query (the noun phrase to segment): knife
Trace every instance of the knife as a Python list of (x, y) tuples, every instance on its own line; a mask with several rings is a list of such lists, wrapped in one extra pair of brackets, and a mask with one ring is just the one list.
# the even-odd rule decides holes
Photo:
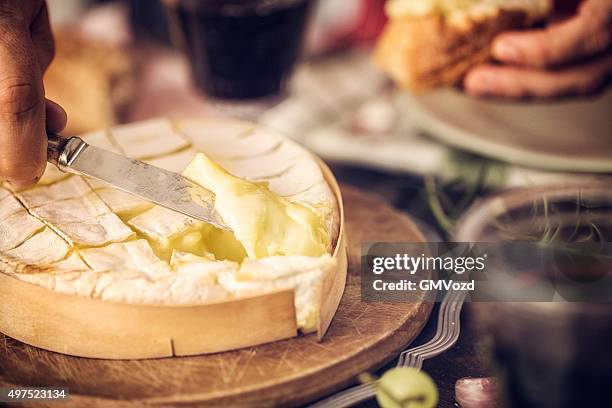
[(214, 208), (215, 194), (199, 185), (180, 175), (88, 144), (78, 137), (67, 138), (49, 133), (48, 138), (47, 160), (58, 167), (61, 171), (89, 177), (109, 184), (125, 192), (196, 219), (203, 221), (225, 230), (231, 231)]

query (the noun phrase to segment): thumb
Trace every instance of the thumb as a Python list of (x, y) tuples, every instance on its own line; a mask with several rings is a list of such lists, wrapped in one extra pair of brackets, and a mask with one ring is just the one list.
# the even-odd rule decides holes
[(45, 105), (41, 74), (34, 47), (27, 27), (13, 22), (0, 22), (0, 89), (0, 179), (5, 179), (17, 188), (27, 187), (35, 183), (44, 172), (46, 159)]

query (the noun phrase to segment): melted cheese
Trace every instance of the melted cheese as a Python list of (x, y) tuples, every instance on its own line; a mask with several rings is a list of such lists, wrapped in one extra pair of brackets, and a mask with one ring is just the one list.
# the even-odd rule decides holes
[(257, 259), (270, 256), (299, 255), (318, 257), (328, 253), (331, 245), (325, 221), (312, 209), (290, 201), (271, 192), (266, 183), (250, 182), (230, 174), (203, 154), (198, 154), (183, 174), (193, 181), (216, 193), (215, 207), (223, 219), (232, 229), (236, 238), (243, 246), (249, 258)]

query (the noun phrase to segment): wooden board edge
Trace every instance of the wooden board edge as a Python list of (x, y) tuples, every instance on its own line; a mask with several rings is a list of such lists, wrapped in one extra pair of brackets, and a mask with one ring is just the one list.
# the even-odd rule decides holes
[(123, 304), (69, 294), (64, 294), (0, 273), (0, 331), (10, 337), (30, 345), (59, 353), (81, 357), (111, 359), (144, 359), (212, 353), (256, 345), (293, 337), (297, 334), (293, 294), (291, 290), (283, 291), (216, 304), (171, 307), (163, 306)]
[(317, 160), (322, 171), (324, 178), (331, 189), (337, 203), (339, 218), (339, 229), (336, 246), (334, 250), (333, 257), (336, 263), (335, 273), (327, 275), (323, 282), (320, 303), (320, 314), (317, 326), (317, 336), (320, 341), (327, 331), (336, 312), (344, 292), (348, 271), (348, 245), (346, 236), (344, 206), (341, 191), (336, 179), (329, 167), (317, 156)]

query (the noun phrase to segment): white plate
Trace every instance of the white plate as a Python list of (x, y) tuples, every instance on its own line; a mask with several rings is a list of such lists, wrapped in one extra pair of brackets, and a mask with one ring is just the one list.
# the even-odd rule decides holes
[(497, 159), (525, 166), (550, 170), (592, 172), (612, 172), (612, 91), (593, 99), (546, 103), (535, 103), (531, 102), (513, 103), (472, 98), (453, 90), (445, 90), (416, 96), (406, 94), (402, 97), (421, 128), (434, 137), (459, 148)]

